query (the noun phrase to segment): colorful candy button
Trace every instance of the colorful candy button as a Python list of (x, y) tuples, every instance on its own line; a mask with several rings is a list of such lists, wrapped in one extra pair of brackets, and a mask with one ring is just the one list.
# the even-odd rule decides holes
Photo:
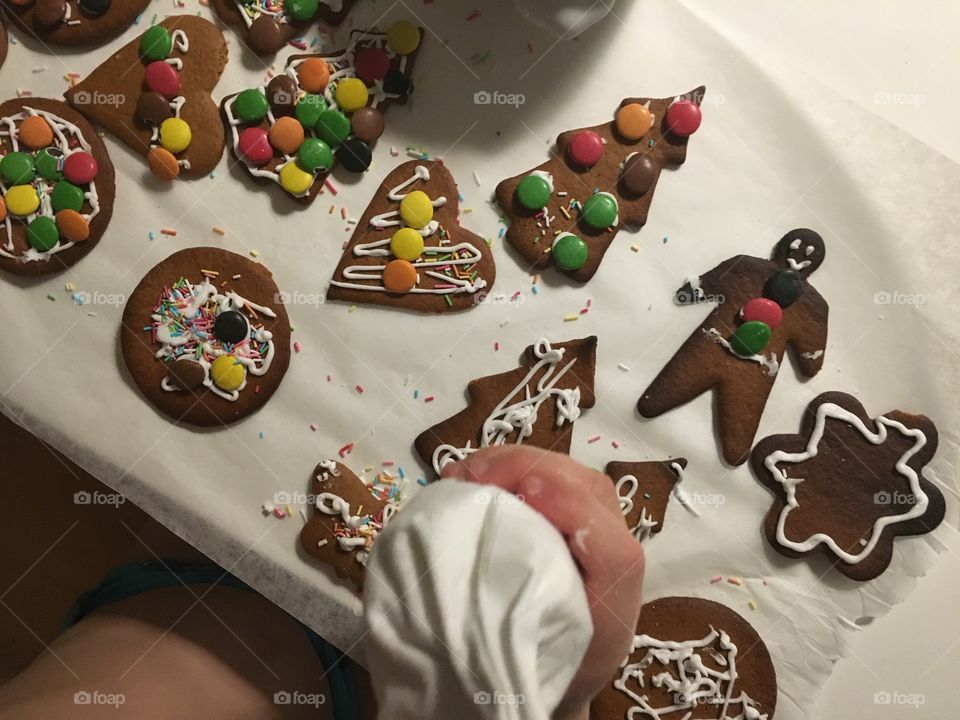
[(140, 54), (145, 60), (152, 61), (157, 61), (165, 59), (170, 55), (173, 49), (173, 43), (171, 34), (165, 27), (158, 25), (154, 25), (144, 32), (141, 37), (140, 44)]
[(390, 68), (390, 58), (384, 49), (368, 46), (358, 50), (355, 57), (354, 65), (357, 76), (368, 85), (372, 85), (379, 80), (383, 80)]
[(42, 149), (35, 155), (35, 169), (38, 175), (44, 179), (52, 181), (59, 180), (62, 175), (60, 167), (61, 156), (52, 154), (46, 149)]
[(358, 78), (345, 78), (339, 81), (336, 86), (335, 97), (337, 103), (344, 112), (353, 112), (365, 106), (369, 99), (369, 92), (365, 83)]
[(300, 87), (304, 91), (310, 93), (320, 93), (326, 88), (329, 81), (330, 71), (327, 62), (319, 58), (310, 58), (305, 60), (296, 67), (296, 72)]
[(730, 341), (730, 346), (736, 354), (747, 356), (757, 354), (763, 350), (769, 342), (771, 335), (771, 329), (765, 323), (758, 321), (745, 322), (738, 327)]
[(35, 150), (49, 146), (53, 141), (53, 132), (49, 124), (43, 117), (37, 116), (28, 116), (21, 123), (18, 129), (18, 134), (21, 141), (28, 147)]
[(305, 22), (311, 19), (317, 14), (319, 7), (319, 0), (285, 0), (284, 9), (296, 22)]
[(332, 166), (333, 162), (333, 153), (329, 146), (323, 141), (317, 138), (309, 138), (303, 142), (299, 149), (298, 158), (299, 164), (306, 170), (312, 173), (328, 171)]
[(82, 209), (84, 201), (84, 192), (77, 186), (65, 180), (56, 183), (50, 197), (52, 208), (55, 213), (65, 209), (70, 209), (78, 212)]
[(767, 280), (764, 290), (764, 296), (775, 302), (782, 308), (787, 308), (797, 300), (802, 292), (803, 286), (803, 281), (799, 273), (791, 269), (784, 269), (777, 272)]
[(50, 250), (58, 244), (59, 240), (59, 231), (54, 220), (47, 216), (38, 216), (29, 223), (27, 227), (27, 240), (30, 246), (39, 252), (45, 252)]
[(99, 170), (97, 162), (93, 155), (85, 151), (76, 151), (67, 156), (64, 160), (63, 167), (63, 173), (65, 178), (71, 182), (78, 185), (88, 184), (94, 180), (97, 175)]
[(621, 185), (632, 194), (641, 195), (647, 192), (654, 184), (658, 175), (658, 168), (647, 152), (642, 154), (635, 154), (628, 158), (624, 164), (620, 179)]
[(27, 216), (35, 212), (39, 206), (40, 202), (38, 194), (32, 185), (17, 185), (7, 190), (5, 200), (8, 211), (13, 215), (22, 217)]
[(105, 14), (111, 6), (111, 0), (79, 0), (78, 4), (81, 10), (86, 14), (92, 16), (99, 16)]
[(433, 219), (434, 211), (433, 205), (431, 200), (425, 192), (417, 190), (409, 193), (401, 200), (399, 212), (401, 218), (406, 225), (415, 229), (420, 229), (424, 227)]
[(593, 194), (583, 205), (582, 215), (585, 222), (592, 227), (599, 229), (604, 229), (613, 225), (617, 221), (618, 213), (618, 205), (614, 196), (606, 192), (599, 192)]
[(179, 118), (169, 118), (160, 125), (160, 142), (163, 147), (172, 153), (176, 154), (185, 150), (189, 147), (192, 139), (192, 133), (189, 124)]
[(782, 307), (772, 300), (765, 298), (754, 298), (746, 303), (743, 308), (741, 314), (742, 319), (746, 322), (759, 321), (765, 323), (771, 330), (775, 330), (781, 323), (782, 319)]
[(372, 161), (372, 152), (368, 144), (359, 138), (350, 138), (341, 144), (338, 152), (338, 156), (340, 164), (346, 171), (353, 173), (360, 173), (364, 172), (369, 168)]
[(210, 377), (214, 384), (219, 388), (227, 392), (232, 392), (237, 390), (245, 383), (246, 369), (234, 355), (225, 354), (218, 357), (212, 362), (210, 369)]
[(181, 92), (181, 82), (178, 71), (166, 61), (154, 61), (147, 65), (145, 73), (145, 83), (148, 89), (158, 93), (169, 99), (175, 98)]
[(386, 75), (383, 81), (383, 92), (400, 97), (405, 97), (413, 91), (414, 85), (411, 79), (408, 75), (396, 68), (391, 68)]
[(524, 207), (531, 210), (539, 210), (545, 207), (548, 203), (552, 194), (552, 185), (547, 179), (540, 175), (531, 173), (521, 180), (516, 189), (517, 200)]
[(551, 254), (556, 265), (564, 270), (576, 270), (584, 266), (588, 256), (588, 247), (584, 241), (571, 233), (563, 232), (554, 239)]
[(38, 24), (48, 28), (59, 24), (63, 21), (67, 11), (67, 4), (66, 0), (37, 0), (34, 9), (34, 21)]
[(6, 203), (3, 198), (0, 198), (0, 222), (6, 219), (7, 215), (7, 208)]
[(266, 96), (275, 114), (289, 114), (293, 112), (298, 93), (297, 83), (293, 78), (286, 74), (274, 76), (266, 86)]
[(390, 249), (393, 255), (400, 259), (412, 262), (420, 257), (424, 248), (424, 238), (418, 231), (410, 227), (398, 229), (391, 238), (390, 245)]
[(134, 116), (136, 120), (146, 127), (158, 126), (166, 119), (175, 116), (168, 99), (159, 93), (151, 91), (144, 91), (138, 98)]
[(55, 221), (61, 235), (69, 242), (82, 242), (88, 239), (89, 235), (89, 226), (86, 220), (79, 212), (67, 209), (61, 211), (56, 214)]
[(619, 108), (616, 114), (615, 119), (617, 130), (621, 136), (628, 140), (637, 140), (646, 135), (653, 125), (655, 117), (645, 105), (638, 103), (630, 103)]
[(166, 371), (166, 377), (169, 383), (178, 388), (186, 391), (195, 390), (203, 387), (207, 377), (207, 371), (199, 362), (186, 356), (181, 356), (175, 362), (167, 363)]
[(224, 343), (236, 344), (247, 338), (249, 334), (249, 324), (246, 318), (241, 312), (234, 310), (227, 310), (218, 314), (214, 323), (214, 332), (218, 340)]
[(302, 97), (295, 107), (294, 112), (296, 118), (305, 129), (313, 128), (327, 108), (326, 102), (323, 96), (315, 94), (307, 94)]
[(604, 151), (604, 144), (602, 139), (596, 132), (589, 130), (584, 130), (577, 133), (571, 140), (567, 148), (567, 153), (570, 160), (577, 165), (586, 168), (592, 167), (600, 160)]
[(253, 88), (241, 91), (236, 97), (234, 103), (234, 111), (239, 119), (246, 122), (259, 122), (266, 116), (269, 108), (266, 96), (259, 89)]
[(147, 157), (149, 169), (154, 176), (161, 180), (170, 181), (178, 177), (180, 170), (180, 166), (177, 160), (171, 152), (161, 147), (153, 147), (148, 152)]
[(350, 118), (351, 129), (354, 136), (368, 143), (371, 143), (378, 139), (383, 133), (385, 128), (384, 118), (382, 112), (375, 108), (367, 106), (359, 109), (352, 114)]
[(387, 31), (386, 37), (388, 46), (399, 55), (406, 55), (411, 53), (417, 49), (421, 40), (421, 36), (419, 28), (406, 21), (398, 21), (391, 26)]
[(12, 152), (7, 154), (0, 159), (0, 173), (7, 184), (14, 185), (28, 184), (34, 180), (34, 159), (31, 154), (23, 152)]
[(401, 259), (396, 259), (387, 263), (383, 271), (383, 283), (386, 290), (390, 292), (399, 293), (404, 293), (408, 292), (415, 287), (417, 280), (417, 273), (416, 269), (409, 261)]
[(314, 181), (314, 175), (305, 171), (295, 162), (291, 162), (286, 163), (279, 171), (279, 180), (281, 185), (288, 193), (298, 196), (306, 194)]
[(251, 23), (248, 29), (247, 38), (251, 48), (259, 55), (274, 53), (286, 44), (287, 38), (285, 31), (274, 17), (268, 14), (260, 14)]
[(672, 134), (682, 137), (690, 136), (699, 128), (701, 121), (701, 111), (699, 106), (688, 100), (679, 100), (674, 102), (668, 107), (665, 119), (667, 127)]
[(265, 164), (273, 157), (273, 149), (269, 140), (267, 132), (260, 127), (249, 127), (240, 132), (238, 137), (237, 152), (248, 162), (258, 166)]
[(343, 113), (338, 110), (330, 108), (322, 112), (315, 123), (315, 129), (319, 137), (332, 148), (339, 146), (342, 142), (349, 135), (351, 126), (350, 121)]
[(304, 141), (305, 134), (302, 125), (295, 119), (288, 116), (278, 118), (268, 131), (270, 143), (282, 153), (290, 155), (296, 152)]

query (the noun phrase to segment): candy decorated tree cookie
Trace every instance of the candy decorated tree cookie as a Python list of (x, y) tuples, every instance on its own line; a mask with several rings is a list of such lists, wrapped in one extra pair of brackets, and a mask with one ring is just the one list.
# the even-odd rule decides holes
[(30, 37), (39, 40), (43, 45), (76, 46), (100, 45), (116, 37), (134, 23), (140, 14), (146, 10), (150, 0), (0, 0), (0, 4), (12, 22)]
[(724, 459), (735, 466), (747, 460), (769, 394), (789, 345), (795, 350), (793, 358), (803, 376), (813, 377), (823, 365), (827, 334), (828, 304), (808, 280), (824, 260), (826, 250), (821, 236), (809, 229), (798, 229), (787, 232), (775, 247), (771, 260), (741, 255), (730, 258), (698, 278), (688, 281), (676, 294), (678, 304), (717, 303), (642, 395), (637, 406), (641, 415), (650, 419), (681, 405), (710, 390), (716, 390), (716, 422)]
[(544, 338), (526, 349), (520, 368), (474, 380), (468, 384), (469, 404), (464, 410), (424, 431), (415, 439), (415, 448), (423, 460), (432, 467), (437, 476), (448, 463), (462, 460), (479, 449), (498, 445), (523, 444), (565, 454), (569, 452), (574, 424), (583, 409), (593, 407), (595, 402), (594, 383), (597, 338), (593, 336), (552, 345)]
[(819, 552), (826, 556), (841, 573), (854, 580), (866, 581), (883, 574), (892, 560), (895, 537), (931, 533), (942, 521), (946, 512), (943, 493), (922, 475), (923, 468), (934, 458), (938, 444), (938, 432), (930, 418), (897, 410), (872, 419), (857, 399), (845, 393), (827, 392), (814, 399), (805, 410), (799, 434), (776, 435), (761, 440), (751, 454), (751, 465), (759, 480), (773, 492), (776, 498), (762, 525), (770, 545), (783, 555), (795, 558)]
[(217, 106), (210, 95), (226, 65), (228, 50), (223, 34), (212, 24), (198, 16), (181, 15), (170, 17), (148, 28), (65, 93), (68, 102), (89, 119), (103, 127), (136, 152), (145, 155), (151, 172), (158, 178), (167, 181), (179, 176), (198, 177), (208, 175), (220, 160), (224, 146), (224, 133)]
[(111, 218), (115, 195), (114, 169), (101, 138), (81, 115), (61, 101), (38, 98), (12, 99), (0, 104), (0, 268), (22, 275), (38, 275), (60, 271), (75, 263), (93, 249), (103, 234)]
[(221, 104), (221, 111), (232, 152), (252, 177), (261, 182), (279, 186), (290, 196), (306, 204), (311, 203), (322, 189), (324, 180), (336, 162), (352, 173), (364, 173), (372, 161), (372, 147), (384, 131), (384, 112), (391, 103), (404, 104), (412, 87), (410, 77), (423, 31), (405, 22), (398, 22), (385, 33), (374, 31), (354, 31), (349, 49), (327, 54), (295, 55), (288, 60), (285, 71), (261, 85), (225, 97)]
[(258, 55), (272, 55), (319, 20), (335, 25), (340, 23), (356, 0), (211, 0), (211, 5), (219, 18), (240, 31), (246, 45)]
[(620, 509), (633, 536), (642, 542), (662, 530), (670, 496), (678, 489), (678, 484), (687, 465), (686, 458), (677, 458), (669, 461), (609, 462), (604, 471), (614, 482)]
[(483, 239), (459, 225), (459, 194), (453, 177), (442, 161), (413, 161), (404, 162), (387, 176), (359, 221), (330, 282), (326, 298), (354, 303), (370, 303), (427, 312), (459, 311), (476, 307), (493, 285), (496, 274), (492, 251)]
[(501, 182), (496, 189), (496, 198), (509, 224), (505, 237), (534, 271), (554, 266), (578, 282), (588, 282), (597, 271), (605, 253), (621, 229), (636, 231), (645, 223), (662, 168), (675, 167), (685, 162), (688, 137), (698, 129), (701, 119), (700, 104), (706, 88), (700, 87), (685, 96), (670, 98), (626, 98), (615, 111), (613, 119), (597, 126), (563, 132), (557, 137), (555, 156), (536, 168)]

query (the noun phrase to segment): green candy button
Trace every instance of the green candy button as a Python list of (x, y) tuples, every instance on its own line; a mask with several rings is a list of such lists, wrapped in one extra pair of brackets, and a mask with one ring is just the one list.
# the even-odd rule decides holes
[(66, 181), (60, 181), (55, 185), (51, 194), (51, 202), (54, 212), (58, 212), (67, 209), (79, 212), (83, 206), (84, 200), (84, 193), (82, 189), (71, 183)]
[(739, 326), (730, 341), (731, 347), (736, 354), (747, 356), (757, 354), (767, 346), (771, 336), (771, 331), (768, 325), (761, 321), (749, 321)]
[(234, 104), (234, 110), (238, 118), (247, 122), (258, 122), (266, 116), (269, 107), (266, 96), (258, 89), (247, 89), (239, 93), (236, 98)]
[(54, 181), (60, 180), (62, 176), (59, 165), (60, 158), (49, 153), (48, 149), (42, 149), (36, 154), (35, 161), (35, 168), (37, 173), (44, 179)]
[(517, 199), (522, 206), (531, 210), (539, 210), (545, 207), (549, 201), (552, 191), (550, 185), (544, 177), (534, 174), (530, 174), (521, 180), (516, 189)]
[(28, 184), (32, 182), (34, 178), (34, 159), (31, 154), (22, 152), (11, 152), (4, 156), (0, 162), (0, 174), (9, 185), (17, 185)]
[(39, 216), (28, 224), (27, 229), (27, 240), (31, 247), (40, 252), (45, 252), (50, 250), (58, 244), (59, 238), (59, 231), (54, 220), (46, 216)]
[(315, 16), (319, 8), (319, 0), (287, 0), (285, 4), (285, 10), (294, 20), (302, 22), (309, 20)]
[(146, 30), (141, 37), (140, 46), (140, 53), (143, 58), (152, 61), (167, 59), (172, 51), (173, 47), (173, 43), (171, 35), (165, 27), (155, 25)]
[(583, 205), (583, 220), (593, 228), (604, 229), (613, 225), (617, 218), (618, 212), (618, 206), (615, 198), (608, 193), (600, 192), (592, 195)]
[(315, 94), (306, 94), (300, 100), (295, 107), (294, 112), (296, 118), (306, 130), (313, 128), (326, 109), (326, 102), (322, 95)]
[(552, 248), (552, 257), (557, 266), (564, 270), (577, 270), (585, 264), (588, 256), (588, 249), (586, 243), (578, 237), (570, 233), (561, 233), (554, 241)]
[(334, 109), (328, 109), (321, 114), (315, 124), (315, 129), (320, 138), (332, 148), (338, 147), (344, 139), (348, 137), (351, 128), (349, 119), (341, 111)]
[(318, 170), (324, 171), (329, 170), (333, 163), (333, 153), (327, 143), (317, 138), (308, 138), (302, 144), (298, 152), (298, 161), (302, 168), (309, 172), (314, 172)]

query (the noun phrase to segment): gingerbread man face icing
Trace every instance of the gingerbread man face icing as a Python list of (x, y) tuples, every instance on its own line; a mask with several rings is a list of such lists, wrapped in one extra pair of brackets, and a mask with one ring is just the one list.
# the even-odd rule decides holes
[(772, 259), (783, 264), (789, 269), (794, 271), (805, 277), (816, 271), (825, 259), (825, 247), (824, 242), (820, 235), (810, 230), (804, 229), (799, 229), (783, 237), (775, 248)]
[(149, 0), (0, 0), (0, 4), (6, 11), (12, 22), (31, 37), (38, 39), (47, 45), (86, 46), (104, 43), (117, 36), (133, 23), (149, 4)]

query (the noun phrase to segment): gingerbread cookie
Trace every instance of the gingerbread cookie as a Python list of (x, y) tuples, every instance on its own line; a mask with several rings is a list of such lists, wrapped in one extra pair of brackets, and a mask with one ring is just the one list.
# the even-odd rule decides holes
[(314, 470), (310, 493), (316, 509), (301, 531), (300, 540), (305, 551), (332, 567), (338, 576), (351, 580), (359, 591), (363, 589), (365, 570), (370, 551), (378, 533), (384, 528), (399, 506), (391, 491), (395, 486), (386, 485), (378, 489), (367, 484), (344, 465), (334, 460), (320, 461)]
[(604, 472), (614, 481), (621, 511), (632, 534), (641, 542), (662, 530), (669, 498), (682, 478), (682, 473), (688, 464), (686, 458), (677, 458), (669, 461), (609, 462)]
[(343, 20), (356, 0), (211, 0), (211, 6), (221, 20), (243, 32), (246, 45), (258, 55), (272, 55), (304, 32), (319, 19), (336, 26)]
[(810, 229), (797, 229), (786, 233), (776, 246), (771, 260), (741, 255), (728, 259), (700, 277), (690, 280), (676, 294), (678, 304), (717, 303), (716, 307), (686, 341), (642, 395), (637, 406), (641, 416), (652, 418), (683, 404), (709, 390), (716, 389), (716, 419), (724, 459), (733, 466), (746, 461), (787, 345), (794, 347), (794, 360), (805, 377), (813, 377), (823, 365), (827, 331), (828, 305), (808, 280), (825, 258), (823, 238)]
[(68, 101), (89, 119), (102, 126), (135, 151), (146, 156), (151, 172), (161, 180), (171, 180), (179, 176), (198, 177), (208, 175), (219, 161), (224, 149), (224, 135), (217, 108), (210, 95), (226, 65), (228, 50), (223, 34), (212, 24), (198, 16), (172, 16), (149, 28), (137, 39), (127, 44), (83, 80), (64, 94)]
[[(409, 78), (423, 31), (406, 23), (398, 23), (386, 33), (375, 31), (354, 31), (349, 49), (325, 55), (294, 55), (288, 61), (284, 73), (273, 77), (263, 85), (228, 96), (221, 102), (221, 111), (233, 154), (254, 178), (262, 182), (278, 185), (292, 197), (308, 205), (318, 195), (335, 161), (350, 172), (361, 173), (367, 171), (372, 159), (372, 147), (384, 131), (384, 111), (392, 103), (405, 103), (413, 85)], [(408, 44), (391, 45), (389, 38), (398, 25), (408, 26), (414, 37)]]
[(469, 406), (455, 415), (429, 428), (415, 439), (415, 448), (426, 463), (430, 464), (437, 476), (446, 464), (461, 460), (480, 448), (508, 444), (522, 444), (562, 453), (569, 453), (573, 427), (583, 408), (592, 408), (595, 402), (594, 383), (597, 337), (592, 336), (553, 345), (544, 338), (527, 348), (520, 367), (510, 371), (473, 380), (468, 384)]
[(773, 720), (777, 701), (777, 677), (769, 652), (758, 634), (744, 618), (726, 606), (709, 600), (691, 597), (665, 597), (646, 603), (642, 607), (631, 651), (611, 684), (594, 699), (590, 708), (590, 720), (630, 719), (673, 720), (715, 719), (728, 720)]
[(0, 67), (2, 67), (7, 55), (9, 43), (8, 31), (5, 24), (2, 13), (0, 13)]
[(6, 11), (12, 22), (30, 36), (45, 45), (78, 46), (103, 44), (125, 31), (149, 5), (149, 0), (0, 0), (0, 4)]
[(938, 432), (928, 417), (896, 410), (872, 420), (858, 400), (842, 392), (827, 392), (814, 399), (804, 411), (800, 434), (771, 436), (760, 441), (751, 454), (751, 466), (761, 482), (773, 491), (777, 499), (765, 518), (764, 531), (772, 547), (788, 557), (800, 557), (821, 550), (845, 576), (855, 580), (871, 580), (885, 571), (892, 560), (894, 537), (927, 534), (937, 527), (945, 515), (945, 500), (940, 490), (921, 475), (923, 467), (932, 460), (938, 445)]
[(620, 229), (638, 230), (645, 222), (662, 168), (681, 165), (685, 159), (688, 138), (700, 125), (700, 103), (706, 88), (700, 87), (683, 97), (657, 99), (629, 98), (622, 101), (610, 123), (561, 133), (556, 140), (556, 156), (534, 169), (503, 181), (496, 187), (496, 198), (509, 222), (505, 238), (535, 270), (553, 265), (578, 282), (588, 282), (597, 271), (605, 253)]
[(456, 183), (446, 166), (441, 161), (410, 161), (400, 165), (385, 178), (373, 200), (364, 213), (334, 272), (327, 294), (327, 299), (400, 307), (423, 312), (442, 312), (464, 310), (478, 305), (494, 283), (496, 273), (492, 252), (483, 239), (459, 225), (459, 195)]
[(61, 101), (38, 98), (12, 99), (0, 104), (0, 263), (0, 268), (21, 275), (39, 275), (61, 271), (77, 262), (96, 246), (110, 221), (115, 197), (115, 173), (103, 141), (83, 117)]
[(212, 426), (240, 420), (265, 404), (279, 386), (290, 360), (290, 324), (279, 292), (270, 272), (263, 266), (237, 254), (210, 246), (178, 251), (148, 272), (127, 300), (122, 319), (121, 346), (125, 361), (136, 384), (153, 405), (176, 421), (201, 426)]

